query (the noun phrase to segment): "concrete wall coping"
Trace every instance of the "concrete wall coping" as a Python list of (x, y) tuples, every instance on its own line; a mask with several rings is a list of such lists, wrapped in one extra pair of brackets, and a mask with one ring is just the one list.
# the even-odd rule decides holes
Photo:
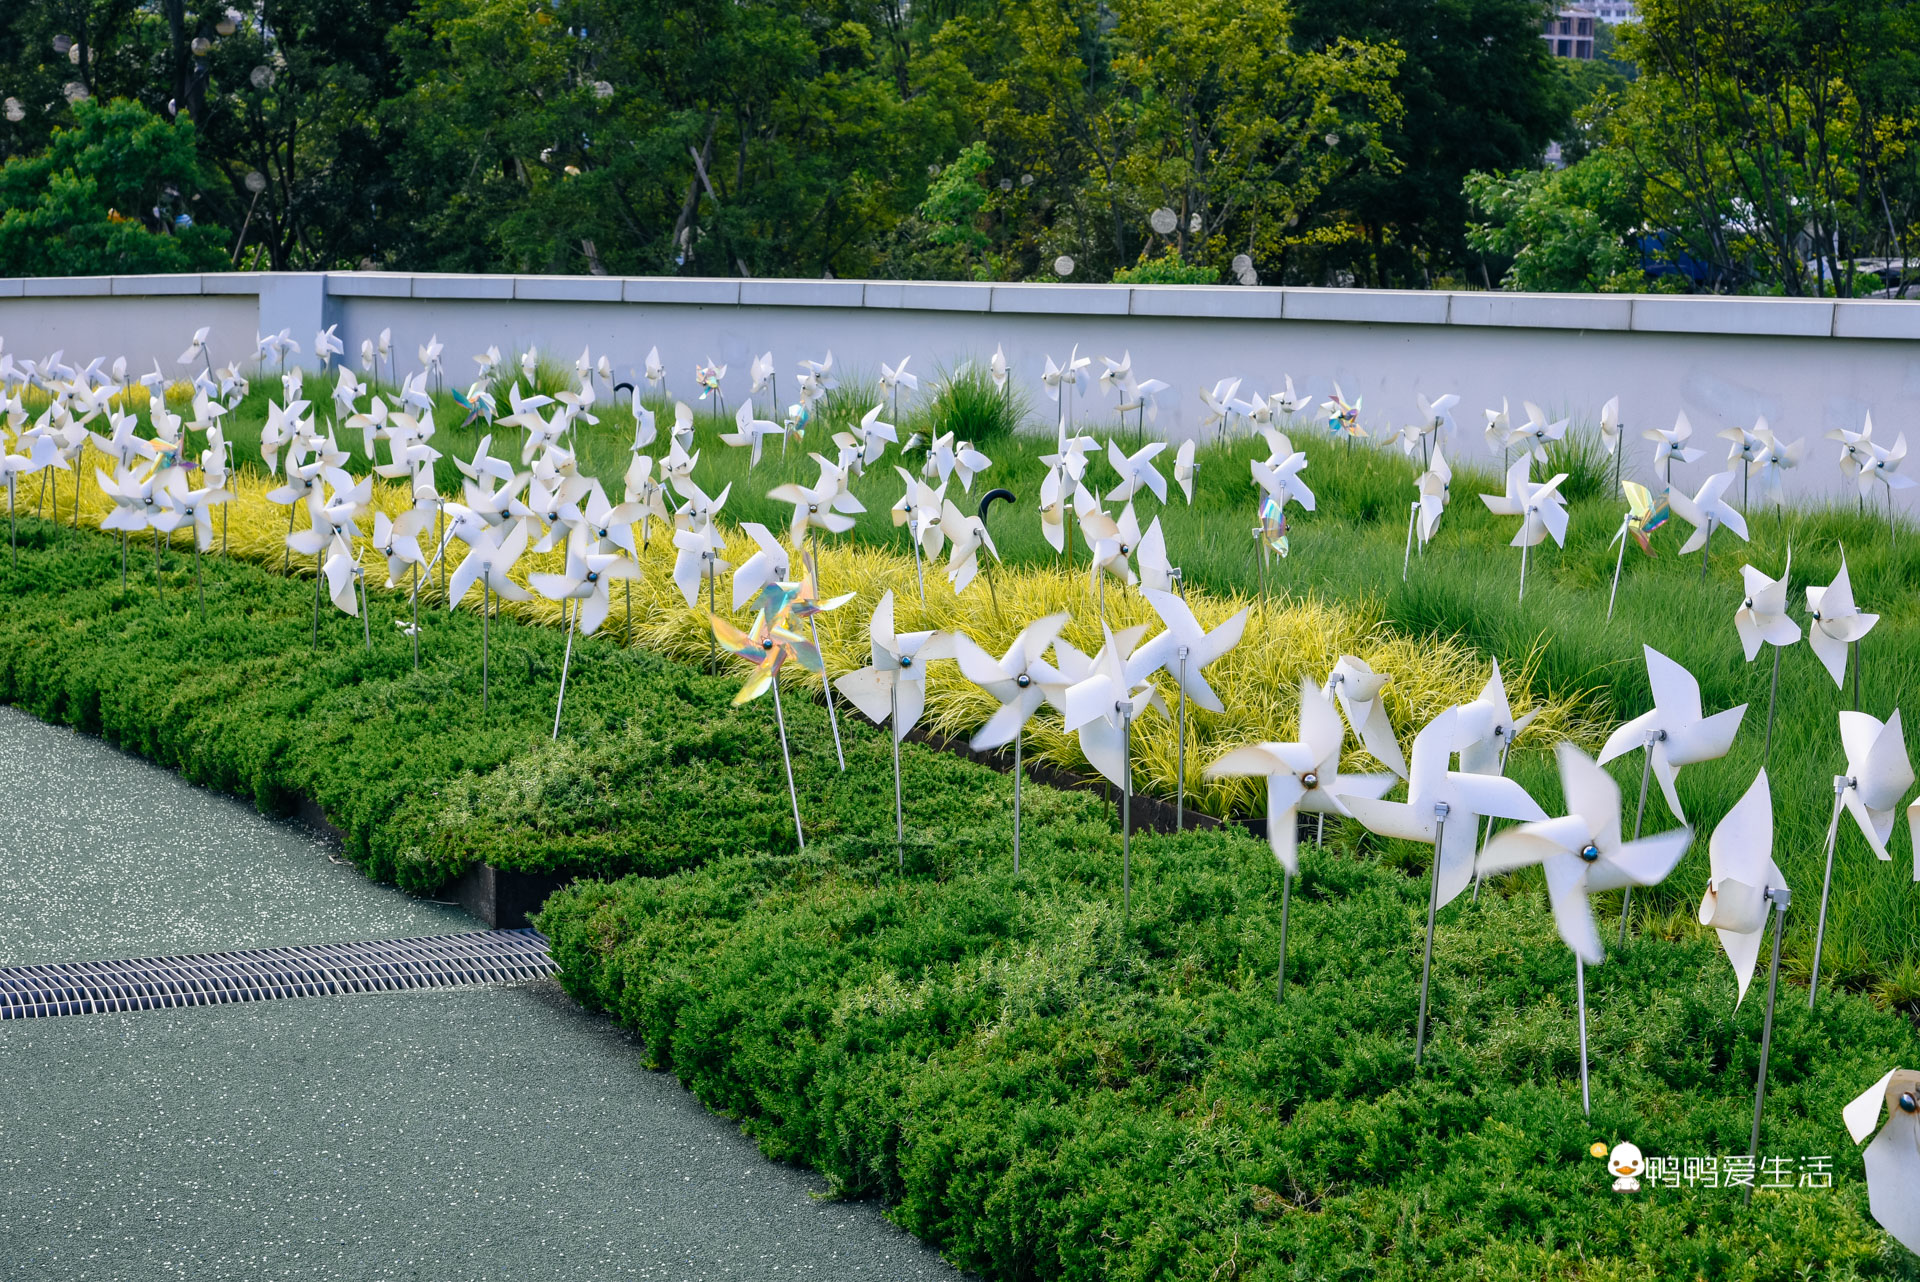
[(1657, 295), (1595, 295), (1256, 287), (705, 278), (481, 275), (381, 272), (108, 276), (0, 280), (0, 297), (148, 297), (269, 293), (291, 277), (319, 278), (328, 297), (450, 300), (530, 300), (584, 303), (901, 310), (990, 314), (1118, 316), (1399, 325), (1611, 331), (1747, 337), (1821, 337), (1899, 340), (1920, 339), (1920, 302)]

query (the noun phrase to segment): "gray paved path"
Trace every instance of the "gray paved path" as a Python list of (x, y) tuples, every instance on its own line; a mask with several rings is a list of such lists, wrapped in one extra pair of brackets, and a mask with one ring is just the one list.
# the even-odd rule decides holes
[[(824, 1201), (818, 1176), (767, 1162), (731, 1124), (709, 1113), (670, 1077), (641, 1068), (640, 1047), (604, 1019), (578, 1011), (552, 983), (507, 988), (298, 1000), (240, 1006), (12, 1022), (0, 1026), (0, 1087), (11, 1102), (0, 1148), (0, 1279), (467, 1279), (952, 1278), (958, 1275), (869, 1204)], [(458, 911), (404, 899), (328, 862), (324, 845), (99, 745), (0, 709), (0, 769), (10, 781), (0, 834), (0, 892), (10, 906), (0, 949), (8, 962), (81, 959), (475, 928)]]

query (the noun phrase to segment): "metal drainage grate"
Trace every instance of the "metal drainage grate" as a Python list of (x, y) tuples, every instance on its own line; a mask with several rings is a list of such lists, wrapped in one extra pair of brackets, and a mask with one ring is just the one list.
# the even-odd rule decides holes
[(297, 997), (455, 987), (534, 980), (557, 972), (541, 933), (526, 929), (474, 932), (442, 936), (261, 949), (172, 957), (0, 967), (0, 1020), (263, 1001)]

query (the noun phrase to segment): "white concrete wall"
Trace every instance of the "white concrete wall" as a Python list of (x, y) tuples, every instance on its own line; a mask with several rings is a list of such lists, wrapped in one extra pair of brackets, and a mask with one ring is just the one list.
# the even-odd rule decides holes
[[(1920, 389), (1920, 304), (1897, 302), (1151, 286), (992, 285), (959, 283), (426, 275), (347, 273), (0, 280), (0, 339), (23, 357), (64, 347), (68, 358), (126, 354), (135, 368), (172, 364), (195, 328), (211, 324), (214, 362), (250, 357), (256, 332), (289, 328), (308, 353), (316, 330), (335, 322), (353, 360), (362, 340), (390, 327), (403, 371), (431, 334), (443, 341), (450, 376), (465, 382), (475, 354), (492, 343), (511, 353), (532, 344), (556, 361), (570, 362), (584, 346), (611, 356), (621, 378), (630, 378), (657, 344), (674, 390), (686, 394), (695, 364), (710, 357), (731, 367), (725, 385), (730, 405), (745, 392), (751, 355), (771, 348), (786, 396), (798, 361), (833, 351), (838, 369), (860, 376), (908, 355), (923, 378), (968, 357), (982, 360), (1002, 345), (1019, 383), (1051, 421), (1038, 379), (1047, 355), (1132, 353), (1137, 374), (1167, 380), (1157, 427), (1174, 438), (1196, 433), (1202, 413), (1198, 392), (1223, 377), (1245, 378), (1242, 393), (1269, 391), (1290, 373), (1300, 391), (1363, 396), (1363, 423), (1377, 431), (1413, 417), (1415, 394), (1460, 393), (1461, 451), (1480, 452), (1481, 409), (1507, 396), (1591, 423), (1606, 397), (1619, 395), (1631, 440), (1627, 474), (1651, 472), (1641, 427), (1666, 426), (1684, 409), (1709, 457), (1675, 475), (1694, 485), (1726, 456), (1714, 431), (1764, 415), (1785, 438), (1809, 437), (1809, 461), (1791, 480), (1799, 497), (1843, 494), (1827, 429), (1858, 426), (1871, 411), (1883, 441), (1908, 427)], [(1103, 404), (1090, 388), (1079, 403), (1091, 415)]]

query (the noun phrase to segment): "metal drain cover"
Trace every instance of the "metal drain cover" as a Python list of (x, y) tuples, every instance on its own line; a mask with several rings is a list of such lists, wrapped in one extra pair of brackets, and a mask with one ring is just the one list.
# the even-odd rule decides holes
[(557, 973), (544, 936), (533, 929), (474, 932), (440, 936), (259, 949), (171, 957), (0, 967), (0, 1020), (263, 1001), (298, 997), (422, 989), (440, 989), (535, 980)]

